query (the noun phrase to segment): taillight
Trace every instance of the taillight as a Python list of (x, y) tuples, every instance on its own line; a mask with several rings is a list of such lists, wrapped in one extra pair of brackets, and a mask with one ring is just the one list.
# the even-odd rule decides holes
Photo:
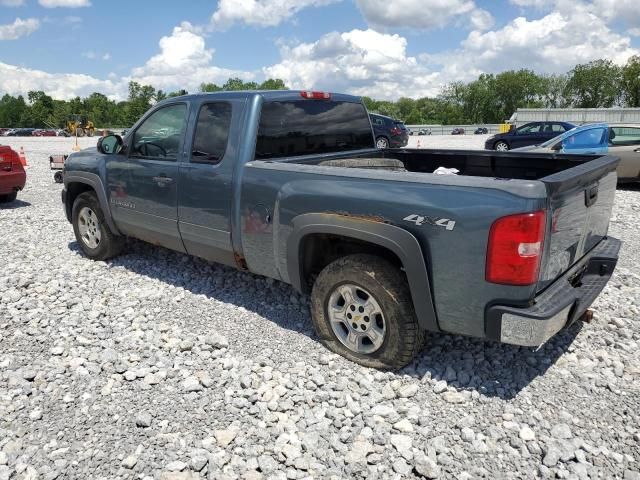
[(310, 99), (327, 100), (331, 99), (331, 93), (327, 92), (315, 91), (301, 91), (300, 94), (303, 98)]
[(394, 127), (390, 129), (391, 134), (394, 135), (400, 135), (401, 133), (401, 132), (400, 128)]
[(545, 231), (546, 219), (544, 210), (536, 212), (512, 215), (500, 218), (494, 222), (490, 230), (486, 262), (486, 280), (493, 283), (511, 285), (530, 285), (537, 282), (542, 254)]

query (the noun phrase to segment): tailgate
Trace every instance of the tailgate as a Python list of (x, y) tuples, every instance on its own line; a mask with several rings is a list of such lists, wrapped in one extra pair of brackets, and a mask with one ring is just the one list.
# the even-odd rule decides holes
[(619, 162), (619, 157), (603, 156), (541, 179), (547, 189), (549, 200), (550, 231), (547, 236), (538, 287), (538, 291), (543, 289), (560, 276), (598, 244), (607, 233), (616, 190), (617, 178), (615, 170)]

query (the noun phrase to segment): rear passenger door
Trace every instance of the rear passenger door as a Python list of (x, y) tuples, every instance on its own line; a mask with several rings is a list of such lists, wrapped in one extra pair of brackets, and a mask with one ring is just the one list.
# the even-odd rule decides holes
[(179, 168), (178, 225), (185, 248), (188, 253), (208, 260), (235, 266), (231, 237), (231, 212), (233, 201), (233, 173), (237, 158), (238, 134), (237, 129), (232, 131), (234, 107), (240, 113), (244, 105), (245, 99), (231, 99), (227, 100), (204, 102), (199, 106), (192, 121), (194, 127), (192, 136), (188, 139), (187, 154)]

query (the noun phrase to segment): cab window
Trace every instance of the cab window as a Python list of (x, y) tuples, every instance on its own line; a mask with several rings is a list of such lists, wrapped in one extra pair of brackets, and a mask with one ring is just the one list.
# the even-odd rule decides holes
[(517, 135), (524, 135), (528, 134), (539, 133), (540, 131), (541, 124), (537, 123), (529, 125), (526, 125), (521, 127), (516, 130)]
[(640, 128), (632, 127), (610, 127), (610, 138), (609, 140), (611, 145), (640, 145)]
[(606, 146), (607, 130), (606, 128), (595, 128), (584, 131), (578, 132), (573, 135), (569, 136), (563, 140), (562, 145), (565, 150), (590, 148)]
[(130, 157), (137, 157), (158, 159), (172, 161), (176, 160), (179, 152), (180, 142), (185, 124), (187, 108), (186, 104), (181, 103), (167, 106), (160, 109), (151, 114), (138, 128), (134, 134)]
[(191, 153), (191, 162), (198, 163), (207, 163), (216, 164), (221, 161), (226, 150), (230, 127), (232, 114), (232, 108), (230, 104), (226, 102), (217, 102), (215, 103), (209, 103), (202, 106), (199, 113), (193, 145)]

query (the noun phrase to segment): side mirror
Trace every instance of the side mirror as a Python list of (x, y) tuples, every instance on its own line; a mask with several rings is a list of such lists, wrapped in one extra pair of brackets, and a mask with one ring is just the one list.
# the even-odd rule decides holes
[(120, 153), (123, 149), (123, 139), (118, 135), (115, 134), (102, 137), (98, 140), (97, 149), (100, 153), (107, 154), (111, 155)]
[(553, 151), (561, 151), (563, 147), (563, 146), (562, 142), (559, 142), (555, 144), (551, 147), (552, 152)]

